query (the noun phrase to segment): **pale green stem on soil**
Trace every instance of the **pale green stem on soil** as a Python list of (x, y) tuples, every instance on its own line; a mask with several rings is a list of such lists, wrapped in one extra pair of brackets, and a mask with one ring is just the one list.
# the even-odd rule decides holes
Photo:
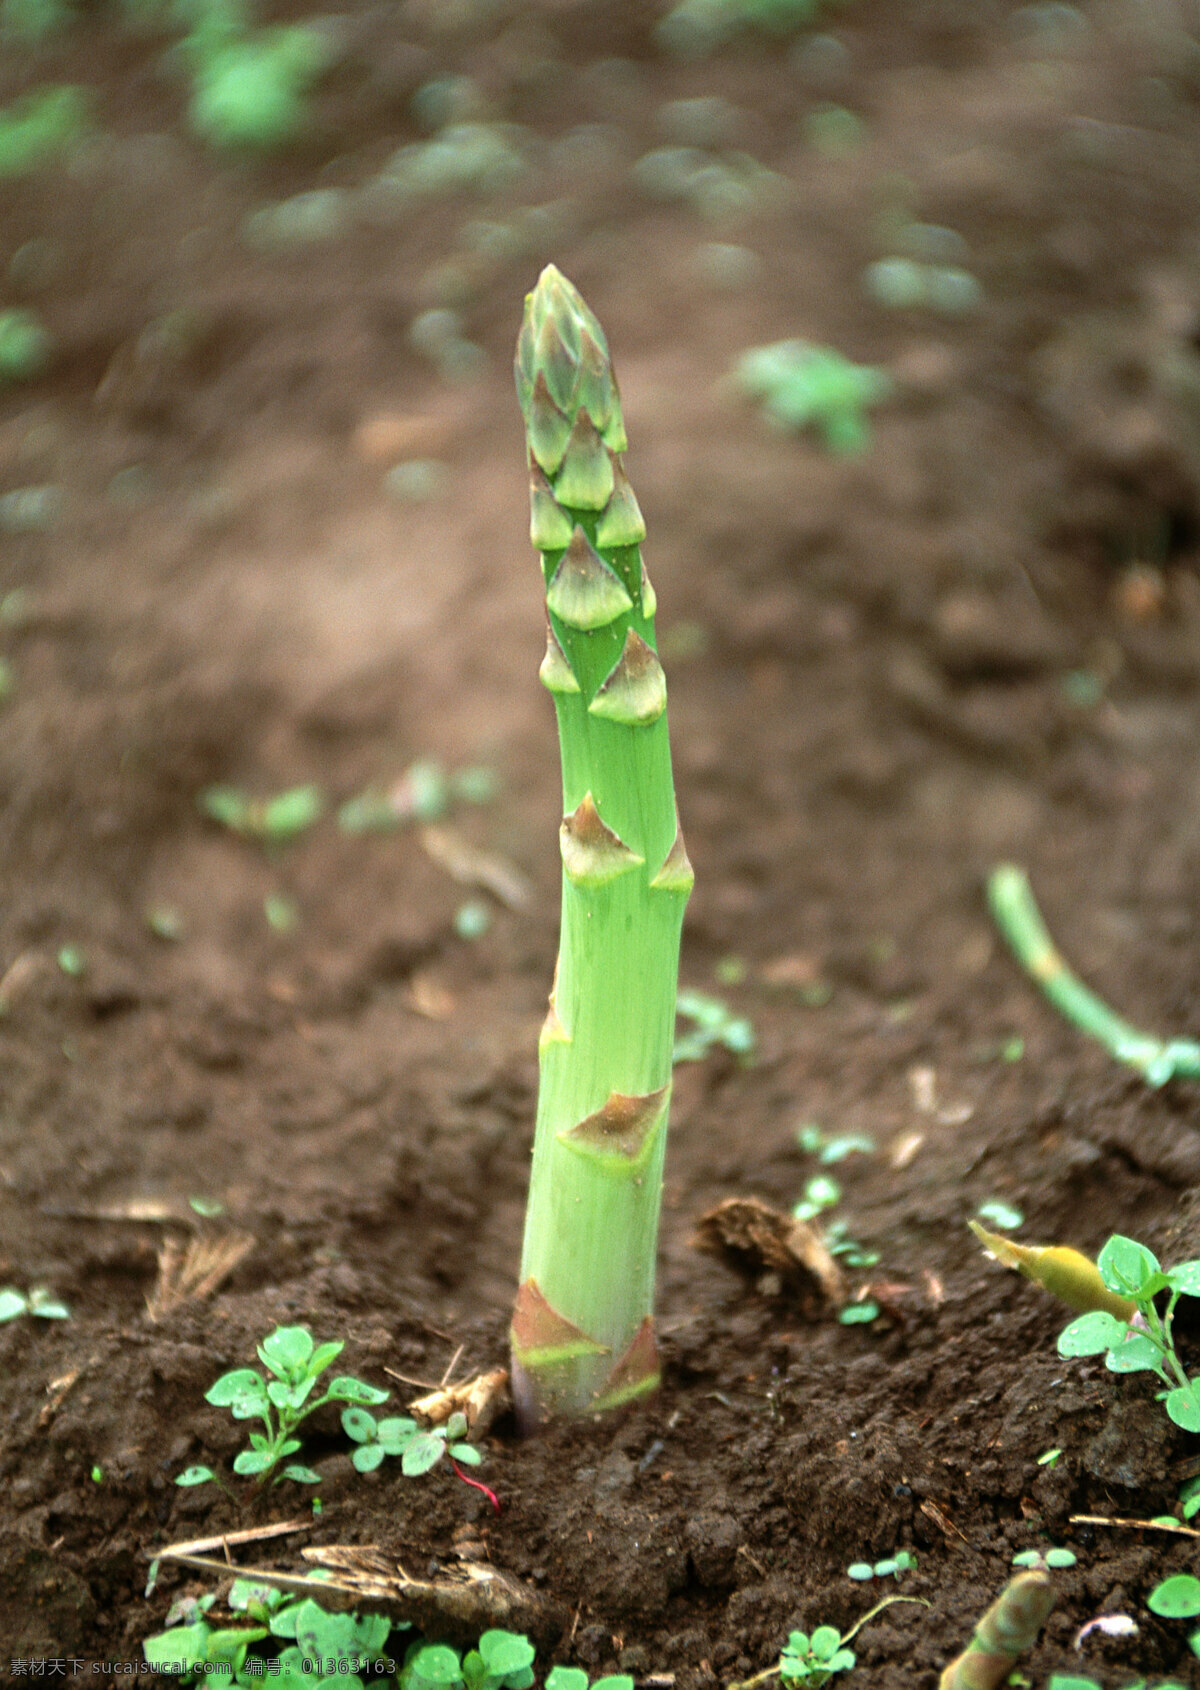
[(1044, 994), (1068, 1021), (1101, 1043), (1114, 1058), (1138, 1069), (1149, 1085), (1157, 1087), (1174, 1078), (1200, 1079), (1200, 1043), (1182, 1039), (1163, 1041), (1132, 1026), (1113, 1011), (1072, 972), (1054, 944), (1040, 914), (1024, 870), (1010, 863), (995, 868), (987, 883), (988, 903), (998, 927), (1022, 966), (1040, 986)]
[(526, 422), (531, 483), (531, 538), (542, 554), (547, 606), (547, 650), (539, 675), (556, 702), (563, 779), (561, 939), (555, 982), (541, 1039), (538, 1112), (521, 1273), (512, 1326), (514, 1394), (522, 1424), (613, 1407), (655, 1388), (659, 1377), (652, 1322), (656, 1244), (669, 1099), (681, 922), (693, 879), (678, 825), (667, 731), (665, 679), (655, 651), (655, 600), (639, 551), (646, 528), (619, 458), (626, 445), (619, 398), (602, 329), (576, 289), (551, 265), (528, 298), (516, 359), (517, 388)]

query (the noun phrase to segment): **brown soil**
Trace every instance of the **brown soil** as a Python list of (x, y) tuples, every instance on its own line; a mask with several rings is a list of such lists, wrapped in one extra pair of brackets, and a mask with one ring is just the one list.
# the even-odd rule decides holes
[[(847, 1564), (913, 1548), (905, 1595), (859, 1635), (855, 1686), (929, 1688), (1025, 1548), (1067, 1543), (1079, 1554), (1027, 1671), (1040, 1687), (1053, 1669), (1198, 1682), (1183, 1623), (1155, 1620), (1144, 1599), (1158, 1578), (1196, 1564), (1191, 1539), (1071, 1519), (1167, 1513), (1196, 1457), (1139, 1379), (1057, 1359), (1058, 1307), (982, 1258), (963, 1224), (987, 1198), (1018, 1204), (1026, 1238), (1096, 1248), (1121, 1229), (1175, 1260), (1197, 1254), (1200, 1147), (1195, 1089), (1150, 1090), (1055, 1018), (998, 945), (980, 891), (995, 860), (1024, 861), (1065, 951), (1108, 997), (1150, 1028), (1187, 1032), (1200, 998), (1200, 692), (1200, 80), (1195, 9), (1165, 0), (1033, 9), (995, 0), (861, 0), (832, 19), (845, 53), (747, 45), (694, 64), (663, 56), (639, 4), (532, 0), (492, 9), (410, 4), (347, 13), (344, 57), (314, 98), (314, 134), (285, 160), (225, 163), (193, 142), (158, 39), (128, 33), (101, 7), (45, 48), (6, 54), (3, 95), (58, 78), (91, 84), (101, 136), (65, 166), (0, 184), (7, 301), (36, 307), (59, 346), (50, 373), (0, 399), (1, 488), (55, 484), (62, 500), (47, 526), (6, 537), (0, 569), (12, 694), (2, 709), (0, 1283), (51, 1286), (72, 1318), (0, 1325), (0, 1644), (6, 1657), (133, 1663), (177, 1592), (211, 1586), (167, 1565), (146, 1599), (147, 1561), (162, 1544), (307, 1511), (291, 1484), (243, 1506), (171, 1482), (186, 1463), (229, 1464), (244, 1431), (202, 1397), (277, 1322), (345, 1338), (348, 1371), (435, 1381), (502, 1361), (519, 1245), (541, 1020), (556, 947), (558, 789), (552, 713), (534, 678), (543, 635), (509, 362), (524, 290), (551, 256), (580, 285), (607, 327), (620, 372), (668, 664), (680, 800), (697, 877), (681, 974), (754, 1020), (758, 1057), (679, 1069), (661, 1245), (662, 1394), (618, 1417), (522, 1442), (502, 1422), (481, 1469), (502, 1510), (447, 1476), (354, 1475), (332, 1415), (313, 1434), (324, 1508), (300, 1543), (375, 1544), (421, 1576), (468, 1538), (552, 1605), (543, 1656), (709, 1690), (771, 1664), (791, 1627), (849, 1626), (883, 1590), (848, 1579)], [(266, 794), (312, 780), (337, 803), (427, 757), (495, 768), (499, 795), (448, 824), (528, 877), (533, 894), (469, 943), (453, 925), (466, 893), (411, 828), (351, 838), (330, 817), (275, 855), (204, 820), (195, 797), (214, 781)], [(415, 128), (413, 89), (449, 71), (473, 75), (496, 111), (541, 138), (534, 170), (497, 198), (443, 197), (392, 222), (356, 215), (327, 243), (256, 253), (239, 233), (249, 212), (312, 187), (359, 188)], [(739, 1278), (689, 1245), (698, 1215), (731, 1194), (791, 1206), (818, 1165), (795, 1138), (806, 1121), (877, 1144), (835, 1168), (851, 1233), (879, 1251), (880, 1320), (850, 1328)], [(890, 369), (898, 389), (858, 459), (775, 433), (719, 383), (744, 348), (798, 334)], [(778, 199), (727, 223), (645, 197), (627, 167), (661, 139), (663, 102), (719, 92), (739, 113), (736, 142), (786, 179)], [(962, 234), (985, 301), (965, 318), (881, 310), (860, 285), (899, 203)], [(254, 1245), (214, 1295), (147, 1318), (163, 1244), (239, 1231)], [(444, 383), (405, 338), (419, 310), (451, 301), (488, 362), (473, 381)], [(827, 158), (806, 139), (805, 116), (828, 100), (862, 116), (862, 147)], [(467, 225), (550, 204), (514, 256), (482, 257)], [(390, 497), (384, 472), (409, 457), (439, 459), (446, 485), (423, 503)], [(745, 244), (760, 264), (738, 289), (704, 280), (702, 245)], [(1131, 1613), (1138, 1635), (1072, 1648), (1076, 1629), (1102, 1610)], [(267, 896), (290, 898), (299, 920), (280, 933), (263, 916)], [(181, 937), (156, 938), (146, 911), (177, 911)], [(263, 1546), (259, 1563), (299, 1568), (299, 1549)], [(201, 1223), (189, 1197), (225, 1205)]]

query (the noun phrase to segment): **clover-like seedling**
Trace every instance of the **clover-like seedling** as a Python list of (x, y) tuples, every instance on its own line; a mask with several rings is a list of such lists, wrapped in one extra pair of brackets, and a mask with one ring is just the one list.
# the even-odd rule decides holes
[(273, 1683), (278, 1670), (285, 1685), (335, 1684), (348, 1687), (363, 1684), (358, 1675), (382, 1663), (383, 1670), (394, 1671), (394, 1665), (383, 1652), (394, 1623), (386, 1616), (327, 1611), (309, 1597), (280, 1608), (270, 1618), (271, 1635), (291, 1643), (280, 1654), (271, 1674)]
[(695, 1024), (687, 1032), (677, 1032), (672, 1055), (672, 1063), (703, 1061), (715, 1047), (723, 1047), (745, 1062), (752, 1060), (757, 1043), (752, 1023), (746, 1018), (734, 1015), (727, 1004), (715, 997), (691, 990), (678, 992), (677, 1014)]
[[(1106, 1368), (1117, 1373), (1152, 1372), (1165, 1387), (1156, 1393), (1171, 1420), (1186, 1431), (1200, 1431), (1200, 1375), (1188, 1378), (1174, 1345), (1173, 1320), (1180, 1296), (1200, 1297), (1200, 1259), (1164, 1271), (1150, 1249), (1122, 1235), (1114, 1235), (1102, 1249), (1096, 1265), (1107, 1290), (1133, 1303), (1136, 1311), (1128, 1321), (1100, 1309), (1078, 1316), (1058, 1336), (1058, 1353), (1065, 1357), (1104, 1355)], [(1154, 1300), (1165, 1293), (1167, 1301), (1161, 1315)]]
[[(583, 1669), (561, 1665), (553, 1666), (545, 1679), (545, 1690), (589, 1690), (588, 1674)], [(590, 1690), (633, 1690), (634, 1682), (632, 1676), (625, 1674), (612, 1674), (593, 1681)]]
[(884, 1558), (872, 1564), (864, 1562), (853, 1563), (847, 1569), (847, 1575), (857, 1582), (865, 1582), (873, 1578), (880, 1578), (891, 1576), (898, 1578), (905, 1572), (915, 1569), (918, 1558), (909, 1550), (899, 1550), (892, 1557)]
[[(279, 1327), (256, 1348), (271, 1378), (266, 1379), (255, 1369), (238, 1369), (221, 1376), (204, 1396), (214, 1406), (228, 1407), (235, 1420), (261, 1420), (266, 1430), (250, 1433), (250, 1448), (239, 1453), (233, 1463), (234, 1472), (264, 1483), (280, 1462), (300, 1449), (300, 1440), (293, 1435), (300, 1423), (328, 1402), (379, 1406), (391, 1394), (350, 1376), (335, 1376), (320, 1396), (313, 1395), (317, 1382), (344, 1348), (344, 1341), (334, 1341), (315, 1346), (311, 1334), (304, 1327)], [(319, 1483), (319, 1475), (306, 1466), (290, 1462), (272, 1482), (285, 1477), (301, 1483)], [(211, 1468), (196, 1466), (177, 1476), (176, 1485), (191, 1486), (217, 1479)]]
[(15, 1319), (24, 1314), (40, 1319), (59, 1320), (67, 1319), (71, 1316), (68, 1307), (44, 1287), (32, 1287), (28, 1293), (24, 1293), (10, 1286), (0, 1289), (0, 1324)]
[(1064, 1570), (1075, 1565), (1078, 1558), (1074, 1552), (1064, 1547), (1052, 1547), (1046, 1550), (1031, 1549), (1017, 1553), (1012, 1558), (1012, 1565), (1022, 1569), (1035, 1570)]
[(787, 1643), (781, 1652), (778, 1669), (780, 1678), (785, 1686), (798, 1685), (808, 1688), (823, 1685), (836, 1674), (854, 1667), (856, 1660), (854, 1652), (845, 1646), (837, 1627), (819, 1626), (810, 1635), (799, 1631), (790, 1632)]
[(871, 440), (865, 412), (890, 394), (893, 386), (884, 371), (857, 365), (832, 348), (816, 346), (798, 339), (752, 349), (740, 359), (734, 376), (746, 393), (761, 400), (770, 419), (782, 428), (795, 432), (810, 426), (817, 430), (826, 449), (841, 456), (863, 452)]
[(465, 1440), (467, 1420), (462, 1413), (453, 1414), (444, 1425), (427, 1430), (421, 1428), (415, 1420), (407, 1417), (392, 1417), (379, 1421), (366, 1409), (352, 1406), (342, 1412), (343, 1428), (356, 1446), (351, 1458), (356, 1470), (365, 1473), (379, 1468), (386, 1456), (400, 1456), (404, 1476), (415, 1477), (428, 1471), (446, 1455), (470, 1465), (478, 1465), (482, 1458), (479, 1451)]
[[(1193, 1619), (1200, 1615), (1200, 1577), (1185, 1573), (1173, 1575), (1159, 1583), (1147, 1597), (1147, 1605), (1153, 1613), (1163, 1618), (1176, 1619)], [(1189, 1646), (1194, 1655), (1200, 1656), (1200, 1629), (1189, 1636)]]
[(283, 844), (309, 828), (322, 816), (325, 800), (320, 789), (312, 784), (293, 788), (268, 799), (254, 799), (238, 789), (227, 786), (213, 786), (199, 793), (197, 803), (203, 814), (237, 834), (262, 840), (271, 845)]

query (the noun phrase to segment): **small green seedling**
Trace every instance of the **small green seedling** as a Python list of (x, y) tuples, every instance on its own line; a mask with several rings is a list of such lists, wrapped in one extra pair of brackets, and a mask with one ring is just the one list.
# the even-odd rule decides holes
[[(1171, 1576), (1159, 1583), (1147, 1597), (1147, 1606), (1159, 1617), (1173, 1619), (1193, 1619), (1200, 1615), (1200, 1578), (1186, 1573)], [(1194, 1655), (1200, 1656), (1200, 1630), (1196, 1630), (1187, 1640)]]
[[(588, 1675), (583, 1669), (559, 1665), (552, 1667), (545, 1680), (545, 1690), (588, 1690)], [(634, 1680), (629, 1674), (616, 1674), (606, 1676), (592, 1682), (591, 1690), (633, 1690)]]
[(36, 90), (0, 109), (0, 178), (27, 174), (71, 151), (85, 136), (88, 126), (88, 106), (85, 91), (76, 85), (50, 85)]
[[(1096, 1680), (1089, 1676), (1053, 1673), (1047, 1682), (1046, 1690), (1105, 1690)], [(1160, 1681), (1154, 1686), (1154, 1690), (1184, 1690), (1184, 1686), (1176, 1681)], [(1122, 1686), (1122, 1690), (1148, 1690), (1148, 1681), (1142, 1678)]]
[(1016, 1230), (1024, 1224), (1025, 1217), (1021, 1210), (1010, 1204), (1001, 1200), (989, 1200), (979, 1205), (977, 1212), (978, 1217), (989, 1225), (1001, 1231)]
[[(1065, 1328), (1058, 1338), (1058, 1353), (1066, 1358), (1104, 1354), (1107, 1369), (1118, 1373), (1153, 1372), (1165, 1388), (1156, 1393), (1171, 1420), (1186, 1431), (1200, 1431), (1200, 1375), (1189, 1379), (1177, 1354), (1172, 1331), (1176, 1307), (1181, 1296), (1200, 1297), (1200, 1261), (1186, 1262), (1164, 1272), (1150, 1249), (1122, 1235), (1114, 1235), (1103, 1248), (1096, 1264), (1105, 1287), (1114, 1294), (1132, 1301), (1137, 1311), (1126, 1321), (1102, 1310), (1082, 1314)], [(1154, 1300), (1164, 1293), (1168, 1300), (1161, 1316)]]
[(0, 1289), (0, 1324), (27, 1314), (33, 1317), (48, 1320), (64, 1320), (70, 1317), (70, 1309), (45, 1287), (32, 1287), (27, 1294), (9, 1286)]
[[(315, 1346), (310, 1333), (304, 1327), (279, 1327), (256, 1348), (271, 1377), (268, 1381), (254, 1369), (239, 1369), (221, 1376), (204, 1396), (211, 1405), (228, 1407), (235, 1420), (261, 1419), (266, 1431), (250, 1433), (250, 1448), (239, 1453), (232, 1464), (235, 1473), (264, 1483), (286, 1457), (302, 1447), (294, 1432), (301, 1422), (329, 1401), (357, 1405), (379, 1405), (391, 1394), (350, 1376), (335, 1376), (320, 1397), (312, 1396), (318, 1380), (345, 1347), (342, 1340)], [(302, 1483), (320, 1483), (319, 1475), (306, 1466), (290, 1462), (271, 1482), (286, 1478)], [(189, 1487), (217, 1479), (209, 1467), (194, 1466), (178, 1476), (175, 1484)]]
[(893, 386), (884, 371), (854, 364), (832, 348), (815, 346), (801, 340), (790, 340), (752, 349), (741, 357), (735, 369), (735, 380), (744, 392), (761, 400), (770, 419), (783, 429), (796, 432), (811, 426), (818, 432), (827, 450), (838, 455), (855, 455), (865, 450), (871, 437), (864, 413), (890, 395)]
[(801, 1200), (793, 1206), (793, 1217), (805, 1221), (811, 1221), (828, 1209), (834, 1207), (841, 1201), (842, 1189), (838, 1181), (827, 1175), (819, 1175), (811, 1178), (806, 1182)]
[(816, 1690), (836, 1674), (854, 1668), (856, 1657), (848, 1645), (862, 1628), (887, 1607), (898, 1603), (915, 1602), (928, 1606), (919, 1597), (889, 1596), (874, 1605), (843, 1635), (833, 1626), (819, 1626), (810, 1634), (799, 1631), (792, 1631), (777, 1663), (737, 1685), (730, 1686), (728, 1690), (748, 1690), (778, 1675), (787, 1690), (799, 1685), (805, 1690)]
[(53, 343), (48, 332), (30, 311), (15, 308), (0, 312), (0, 384), (29, 380), (41, 373), (49, 361)]
[(266, 152), (287, 145), (303, 131), (307, 120), (306, 95), (328, 65), (330, 54), (326, 41), (317, 31), (301, 25), (248, 32), (230, 7), (210, 6), (200, 9), (193, 31), (181, 45), (180, 54), (192, 67), (193, 85), (189, 116), (194, 131), (206, 141), (219, 148)]
[(838, 1258), (851, 1268), (861, 1269), (876, 1266), (881, 1259), (880, 1252), (869, 1249), (851, 1236), (848, 1222), (839, 1219), (828, 1221), (824, 1226), (824, 1240), (829, 1253)]
[(658, 43), (668, 52), (682, 58), (705, 57), (744, 31), (755, 31), (770, 37), (785, 37), (817, 20), (823, 0), (680, 0), (657, 25), (655, 32)]
[(876, 1148), (875, 1142), (870, 1136), (862, 1134), (845, 1134), (828, 1136), (816, 1122), (807, 1122), (796, 1130), (796, 1139), (800, 1148), (810, 1154), (816, 1155), (822, 1166), (834, 1165), (855, 1153), (873, 1154)]
[(1054, 1447), (1041, 1453), (1037, 1458), (1037, 1466), (1053, 1469), (1057, 1464), (1063, 1453), (1062, 1448)]
[(840, 1633), (835, 1627), (822, 1626), (815, 1629), (811, 1636), (799, 1631), (792, 1631), (780, 1657), (779, 1673), (784, 1685), (821, 1686), (837, 1673), (854, 1667), (856, 1660), (854, 1652), (843, 1645)]
[[(321, 1689), (362, 1690), (364, 1672), (395, 1673), (397, 1662), (382, 1654), (394, 1624), (388, 1617), (328, 1612), (311, 1598), (298, 1598), (268, 1587), (236, 1579), (227, 1598), (229, 1608), (256, 1622), (251, 1626), (214, 1628), (205, 1617), (215, 1597), (185, 1598), (174, 1604), (166, 1617), (169, 1629), (143, 1642), (145, 1660), (160, 1671), (204, 1682), (215, 1676), (238, 1686), (259, 1686), (265, 1679), (282, 1690)], [(271, 1661), (248, 1653), (253, 1645), (274, 1638), (289, 1644)], [(409, 1630), (405, 1622), (395, 1622), (395, 1630)]]
[(446, 1455), (472, 1466), (479, 1465), (482, 1458), (479, 1450), (464, 1440), (468, 1429), (466, 1417), (460, 1413), (453, 1414), (444, 1425), (426, 1431), (408, 1417), (395, 1417), (377, 1421), (369, 1411), (357, 1406), (342, 1411), (343, 1428), (356, 1446), (351, 1458), (356, 1470), (366, 1473), (379, 1467), (386, 1456), (400, 1456), (404, 1476), (415, 1477), (428, 1472)]
[(1012, 1565), (1022, 1569), (1037, 1570), (1064, 1570), (1075, 1565), (1078, 1557), (1071, 1550), (1060, 1547), (1053, 1547), (1045, 1551), (1031, 1549), (1017, 1553), (1012, 1558)]
[(1191, 1521), (1200, 1510), (1200, 1477), (1195, 1477), (1185, 1482), (1179, 1493), (1179, 1503), (1184, 1521)]
[(723, 1000), (695, 991), (684, 990), (677, 993), (677, 1015), (696, 1023), (690, 1031), (676, 1034), (672, 1060), (674, 1065), (704, 1060), (715, 1047), (722, 1046), (746, 1062), (752, 1058), (757, 1045), (753, 1025), (747, 1018), (735, 1016)]
[(900, 1550), (892, 1557), (882, 1559), (872, 1564), (861, 1562), (851, 1564), (847, 1569), (847, 1575), (857, 1582), (866, 1582), (873, 1578), (880, 1578), (891, 1576), (898, 1578), (905, 1572), (915, 1569), (917, 1562), (916, 1555), (907, 1550)]
[(198, 796), (197, 803), (202, 813), (236, 833), (275, 844), (285, 843), (312, 826), (324, 812), (324, 797), (316, 785), (303, 785), (268, 799), (252, 799), (238, 789), (226, 786), (209, 787)]

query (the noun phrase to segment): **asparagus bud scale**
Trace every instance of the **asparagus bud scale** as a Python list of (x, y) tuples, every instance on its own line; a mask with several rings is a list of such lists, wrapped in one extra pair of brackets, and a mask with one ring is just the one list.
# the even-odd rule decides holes
[(669, 1100), (681, 923), (693, 880), (676, 811), (667, 726), (665, 678), (655, 650), (655, 599), (640, 553), (645, 524), (620, 460), (627, 442), (605, 334), (579, 292), (550, 265), (527, 298), (514, 368), (528, 444), (532, 542), (542, 555), (548, 636), (539, 676), (555, 701), (562, 765), (562, 913), (558, 963), (539, 1045), (540, 1076), (536, 1131), (520, 1278), (511, 1327), (514, 1396), (522, 1424), (610, 1409), (654, 1390), (660, 1380), (653, 1327), (655, 1256)]

